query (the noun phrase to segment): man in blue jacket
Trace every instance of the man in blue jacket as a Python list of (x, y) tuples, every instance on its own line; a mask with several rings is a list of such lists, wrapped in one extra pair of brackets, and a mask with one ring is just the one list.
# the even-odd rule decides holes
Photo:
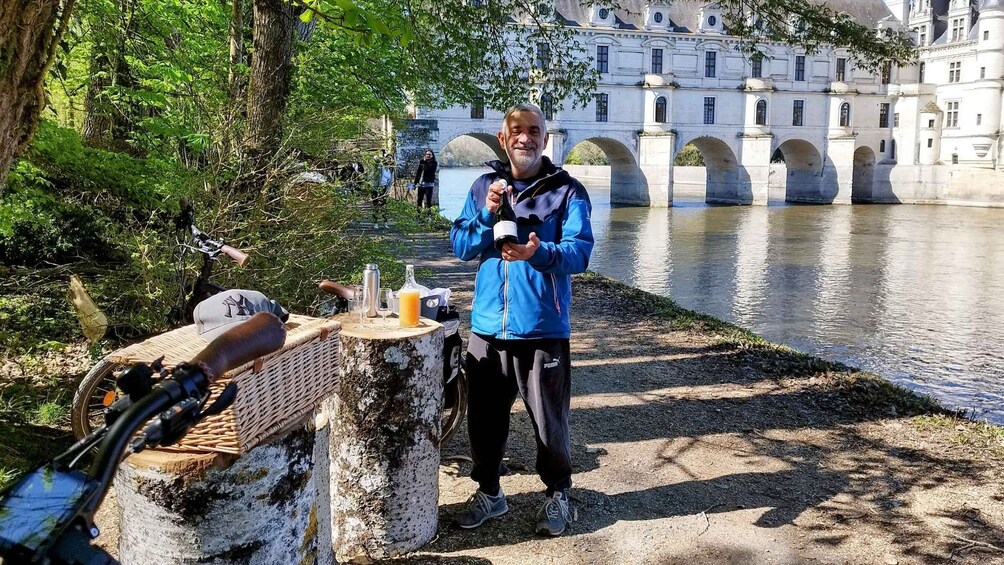
[[(537, 455), (536, 470), (546, 486), (546, 501), (538, 513), (536, 531), (546, 535), (562, 535), (571, 520), (568, 497), (572, 473), (569, 430), (570, 384), (570, 321), (571, 275), (586, 270), (593, 243), (590, 221), (591, 205), (584, 186), (541, 155), (549, 139), (542, 111), (532, 104), (521, 104), (508, 110), (497, 138), (509, 157), (509, 164), (498, 161), (487, 163), (495, 170), (475, 180), (463, 210), (451, 228), (451, 245), (457, 257), (465, 261), (478, 259), (467, 361), (469, 381), (468, 427), (474, 468), (471, 476), (480, 486), (456, 520), (462, 528), (474, 528), (509, 511), (499, 480), (509, 429), (510, 411), (517, 395), (522, 397), (536, 432)], [(516, 214), (518, 241), (495, 250), (493, 234), (494, 217), (502, 198), (509, 198)]]

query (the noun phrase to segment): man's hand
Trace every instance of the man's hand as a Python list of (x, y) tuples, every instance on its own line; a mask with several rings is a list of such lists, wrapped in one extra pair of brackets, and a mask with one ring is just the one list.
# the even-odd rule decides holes
[(486, 207), (489, 212), (493, 214), (497, 211), (501, 203), (501, 198), (505, 191), (506, 184), (501, 179), (495, 181), (490, 185), (486, 199)]
[(527, 260), (533, 256), (536, 251), (540, 246), (540, 240), (533, 231), (529, 235), (529, 239), (527, 244), (507, 243), (504, 244), (501, 252), (502, 256), (506, 261)]

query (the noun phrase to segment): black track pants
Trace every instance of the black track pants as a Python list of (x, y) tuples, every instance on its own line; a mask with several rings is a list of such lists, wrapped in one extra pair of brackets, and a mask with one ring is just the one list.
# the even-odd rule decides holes
[(481, 490), (490, 494), (498, 492), (500, 468), (504, 456), (509, 430), (511, 408), (518, 394), (523, 400), (535, 431), (537, 448), (536, 469), (547, 488), (547, 494), (570, 488), (572, 471), (569, 434), (570, 374), (569, 339), (501, 340), (471, 333), (466, 357), (469, 383), (468, 428), (474, 467), (471, 477), (479, 483)]

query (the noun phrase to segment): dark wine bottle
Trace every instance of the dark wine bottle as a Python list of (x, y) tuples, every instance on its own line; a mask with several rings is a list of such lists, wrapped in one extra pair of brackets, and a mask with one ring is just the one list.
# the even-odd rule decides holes
[(499, 179), (503, 186), (503, 191), (500, 204), (495, 214), (495, 221), (493, 229), (494, 235), (494, 247), (501, 252), (503, 244), (508, 242), (515, 243), (518, 241), (517, 236), (516, 215), (510, 201), (510, 189), (507, 185), (505, 179)]

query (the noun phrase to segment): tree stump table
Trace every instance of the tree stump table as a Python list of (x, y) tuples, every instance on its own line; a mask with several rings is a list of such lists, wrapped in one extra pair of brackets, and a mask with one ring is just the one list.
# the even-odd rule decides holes
[(434, 321), (422, 319), (419, 328), (400, 328), (392, 318), (385, 329), (378, 319), (360, 323), (357, 315), (343, 315), (335, 318), (341, 323), (341, 363), (338, 392), (322, 402), (318, 417), (326, 422), (330, 464), (331, 536), (336, 561), (360, 563), (396, 556), (420, 548), (433, 538), (437, 529), (439, 445), (443, 378), (443, 327)]
[(327, 501), (316, 498), (314, 465), (315, 453), (314, 431), (302, 426), (272, 442), (260, 445), (240, 456), (218, 453), (173, 452), (153, 450), (130, 456), (121, 465), (114, 481), (120, 508), (119, 561), (124, 565), (285, 563), (330, 563), (329, 538), (319, 524), (329, 521)]

